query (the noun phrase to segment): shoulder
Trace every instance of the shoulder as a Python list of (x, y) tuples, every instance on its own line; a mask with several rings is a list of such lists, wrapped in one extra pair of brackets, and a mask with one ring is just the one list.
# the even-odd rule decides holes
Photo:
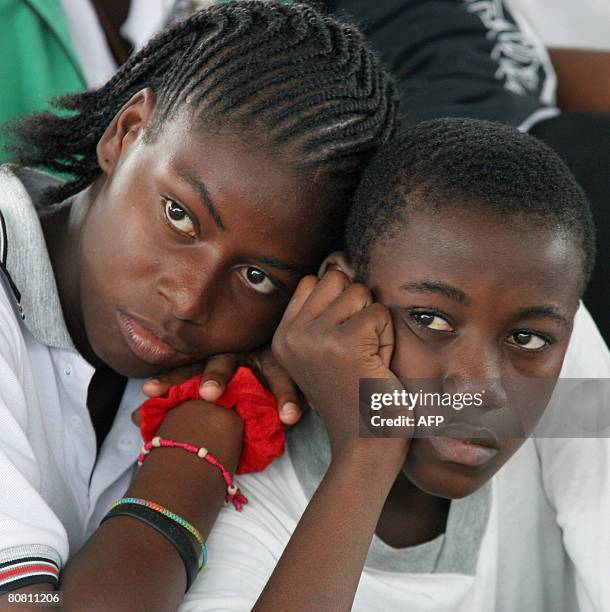
[(610, 378), (610, 352), (601, 335), (593, 319), (582, 301), (575, 316), (572, 334), (561, 371), (561, 378)]

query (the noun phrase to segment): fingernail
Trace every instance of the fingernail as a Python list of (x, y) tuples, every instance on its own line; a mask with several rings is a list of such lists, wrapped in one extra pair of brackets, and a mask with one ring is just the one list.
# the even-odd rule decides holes
[(287, 421), (291, 421), (297, 418), (299, 413), (298, 407), (295, 403), (291, 402), (286, 402), (281, 409), (281, 415), (283, 419)]
[(221, 390), (220, 385), (217, 381), (212, 379), (206, 381), (202, 384), (200, 392), (205, 395), (205, 399), (212, 400), (217, 399), (220, 395)]

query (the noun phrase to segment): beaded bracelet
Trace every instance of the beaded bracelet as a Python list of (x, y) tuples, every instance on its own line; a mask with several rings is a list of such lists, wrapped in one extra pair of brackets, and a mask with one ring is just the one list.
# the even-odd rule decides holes
[(122, 498), (113, 503), (110, 509), (111, 510), (122, 504), (133, 504), (145, 506), (156, 511), (177, 523), (192, 535), (193, 535), (201, 547), (202, 553), (202, 560), (200, 564), (199, 571), (207, 564), (207, 550), (204, 538), (200, 531), (186, 520), (162, 506), (154, 502), (139, 498), (128, 497)]
[(231, 474), (219, 460), (204, 447), (198, 447), (191, 444), (177, 442), (155, 436), (151, 441), (146, 443), (142, 446), (140, 454), (138, 458), (138, 465), (141, 465), (148, 454), (155, 448), (165, 447), (168, 448), (180, 448), (201, 458), (220, 470), (222, 476), (227, 486), (227, 493), (225, 501), (226, 506), (231, 502), (237, 510), (241, 511), (244, 505), (248, 503), (247, 499), (241, 492), (235, 482)]

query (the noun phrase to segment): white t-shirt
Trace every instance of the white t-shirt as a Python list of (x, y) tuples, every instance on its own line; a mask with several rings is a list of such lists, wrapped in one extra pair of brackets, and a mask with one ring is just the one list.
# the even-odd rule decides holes
[(577, 2), (570, 0), (506, 0), (511, 10), (519, 9), (533, 26), (547, 47), (567, 47), (610, 51), (610, 2), (606, 0), (588, 0)]
[[(128, 383), (114, 423), (97, 456), (95, 435), (86, 404), (87, 392), (94, 370), (74, 349), (63, 320), (53, 274), (37, 214), (22, 183), (9, 166), (0, 168), (0, 261), (9, 273), (17, 290), (16, 295), (0, 269), (0, 363), (0, 591), (45, 581), (57, 584), (58, 571), (91, 535), (113, 502), (124, 494), (132, 478), (141, 441), (138, 429), (131, 420), (131, 412), (145, 399), (141, 391), (141, 381), (133, 380)], [(20, 173), (34, 194), (49, 179), (23, 169)], [(18, 315), (18, 294), (25, 314), (24, 320)]]
[[(436, 612), (503, 612), (540, 611), (565, 612), (610, 610), (610, 542), (608, 526), (610, 519), (610, 455), (607, 439), (528, 440), (502, 470), (490, 481), (490, 509), (477, 555), (475, 572), (410, 572), (364, 567), (353, 607), (356, 611)], [(242, 514), (223, 509), (208, 540), (208, 564), (185, 596), (179, 612), (248, 611), (252, 609), (281, 555), (308, 502), (289, 456), (285, 455), (260, 474), (243, 476), (239, 483), (250, 502)], [(469, 523), (457, 522), (455, 528), (469, 529)], [(394, 551), (396, 558), (403, 551)]]
[[(406, 549), (394, 549), (374, 537), (352, 608), (359, 611), (463, 612), (565, 612), (610, 610), (610, 439), (602, 438), (530, 438), (488, 484), (468, 498), (452, 501), (445, 534), (430, 542)], [(250, 501), (241, 514), (225, 508), (217, 521), (208, 541), (208, 565), (186, 595), (179, 612), (232, 611), (251, 610), (279, 559), (329, 461), (330, 453), (319, 419), (311, 412), (289, 435), (289, 453), (274, 462), (264, 473), (241, 476), (240, 485)], [(587, 311), (581, 306), (576, 316), (574, 330), (561, 374), (564, 379), (610, 379), (610, 355)], [(586, 396), (602, 410), (610, 406), (602, 404), (609, 380), (598, 384), (599, 393)], [(573, 409), (584, 410), (582, 403)]]

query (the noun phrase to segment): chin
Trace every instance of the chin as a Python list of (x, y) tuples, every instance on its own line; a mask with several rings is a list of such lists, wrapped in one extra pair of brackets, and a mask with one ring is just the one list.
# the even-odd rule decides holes
[(130, 354), (116, 354), (116, 352), (106, 351), (102, 348), (93, 347), (96, 355), (100, 361), (113, 371), (122, 376), (129, 378), (135, 378), (140, 379), (153, 377), (162, 371), (160, 367), (155, 365), (145, 363)]
[(433, 458), (421, 456), (414, 439), (411, 447), (411, 451), (408, 456), (403, 471), (411, 483), (426, 494), (447, 499), (461, 499), (474, 493), (488, 481), (496, 470), (491, 469), (481, 470), (475, 470), (459, 465), (436, 460)]
[(482, 479), (446, 478), (439, 478), (439, 474), (433, 475), (423, 475), (411, 470), (405, 468), (404, 472), (411, 483), (426, 494), (451, 500), (464, 498), (474, 493), (487, 482), (487, 479)]

